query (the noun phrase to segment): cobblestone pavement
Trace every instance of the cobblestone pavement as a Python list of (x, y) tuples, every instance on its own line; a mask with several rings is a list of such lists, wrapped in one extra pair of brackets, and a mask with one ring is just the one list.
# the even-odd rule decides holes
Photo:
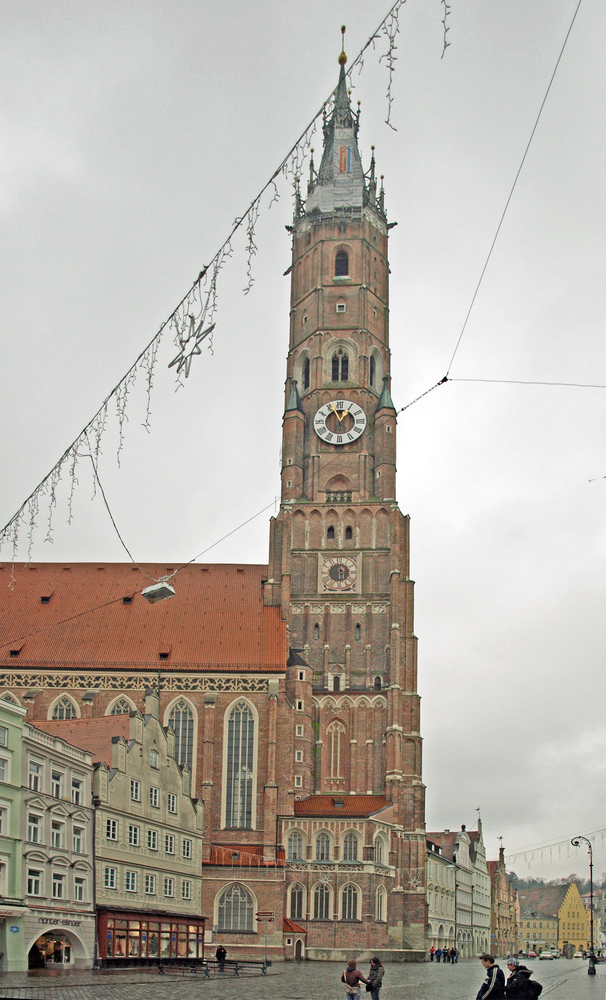
[[(226, 974), (208, 980), (200, 973), (167, 972), (163, 977), (153, 970), (131, 970), (90, 972), (80, 971), (0, 974), (0, 998), (22, 998), (26, 1000), (158, 1000), (346, 1000), (340, 981), (342, 963), (308, 963), (275, 964), (265, 976), (234, 977)], [(431, 963), (416, 965), (387, 965), (381, 1000), (474, 1000), (483, 977), (483, 970), (478, 960), (467, 960), (454, 965)], [(605, 1000), (606, 984), (606, 965), (598, 965), (596, 977), (588, 977), (586, 961), (561, 959), (550, 963), (527, 962), (534, 970), (534, 977), (545, 986), (541, 996), (556, 1000)], [(358, 967), (367, 972), (367, 962), (361, 960)]]

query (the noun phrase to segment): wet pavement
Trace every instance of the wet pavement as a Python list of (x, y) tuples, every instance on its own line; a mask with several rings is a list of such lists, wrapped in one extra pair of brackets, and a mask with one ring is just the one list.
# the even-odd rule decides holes
[[(343, 963), (275, 963), (265, 976), (249, 975), (236, 978), (227, 973), (206, 979), (202, 973), (170, 971), (161, 977), (155, 970), (47, 971), (24, 973), (0, 973), (0, 998), (22, 998), (26, 1000), (160, 1000), (347, 1000), (340, 981)], [(480, 961), (467, 959), (454, 965), (438, 963), (387, 965), (381, 1000), (474, 1000), (484, 975)], [(528, 966), (534, 969), (534, 978), (543, 984), (542, 998), (548, 997), (552, 1000), (606, 1000), (606, 965), (598, 965), (596, 977), (587, 976), (587, 963), (581, 960), (560, 959), (552, 962), (527, 961)], [(368, 961), (361, 960), (358, 968), (367, 973)], [(505, 962), (499, 961), (500, 966), (506, 971)]]

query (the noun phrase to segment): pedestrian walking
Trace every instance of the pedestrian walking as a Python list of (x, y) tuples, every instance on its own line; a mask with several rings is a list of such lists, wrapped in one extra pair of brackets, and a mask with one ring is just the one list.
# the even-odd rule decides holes
[(515, 957), (513, 955), (507, 959), (507, 966), (510, 973), (505, 986), (505, 995), (508, 1000), (533, 1000), (538, 996), (537, 990), (539, 983), (530, 983), (530, 977), (533, 973)]
[(458, 954), (457, 949), (453, 946), (450, 950), (450, 954), (451, 962), (454, 964), (456, 964), (458, 958)]
[(480, 960), (486, 972), (486, 976), (476, 996), (476, 1000), (502, 1000), (505, 996), (505, 980), (503, 971), (495, 963), (495, 957), (486, 953), (480, 956)]
[(385, 970), (379, 958), (375, 956), (370, 961), (370, 967), (366, 989), (371, 995), (371, 1000), (379, 1000), (379, 995)]
[(357, 961), (352, 959), (349, 962), (341, 977), (341, 981), (345, 984), (345, 991), (347, 1000), (360, 1000), (360, 982), (368, 985), (368, 981), (357, 968)]
[(437, 963), (440, 963), (442, 956), (442, 950), (439, 946), (435, 953)]
[(433, 962), (434, 960), (435, 952), (436, 950), (434, 946), (432, 944), (432, 947), (430, 949), (430, 961)]

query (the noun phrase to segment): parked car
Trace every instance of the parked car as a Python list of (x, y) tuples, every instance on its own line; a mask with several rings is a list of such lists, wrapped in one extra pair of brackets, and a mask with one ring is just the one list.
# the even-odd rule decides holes
[(536, 958), (537, 956), (536, 952), (534, 951), (528, 951), (527, 955), (525, 956), (528, 958)]
[(583, 952), (581, 951), (577, 951), (573, 954), (573, 958), (577, 958), (582, 959), (583, 957)]
[(555, 959), (559, 959), (560, 957), (560, 952), (558, 949), (552, 948), (551, 950), (552, 958)]
[(539, 960), (553, 960), (554, 957), (551, 951), (542, 951), (539, 955)]

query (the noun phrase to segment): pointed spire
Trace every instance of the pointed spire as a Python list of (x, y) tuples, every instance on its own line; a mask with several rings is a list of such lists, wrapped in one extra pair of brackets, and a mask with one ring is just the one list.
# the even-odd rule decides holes
[(389, 376), (383, 376), (383, 387), (375, 412), (383, 408), (390, 408), (396, 410), (388, 386), (389, 380)]
[(293, 379), (291, 382), (291, 390), (285, 412), (295, 410), (303, 411), (301, 400), (297, 388), (297, 380)]
[(309, 196), (312, 192), (314, 188), (315, 180), (315, 174), (313, 154), (314, 154), (314, 148), (312, 147), (310, 151), (310, 158), (309, 177), (307, 189), (307, 195)]

